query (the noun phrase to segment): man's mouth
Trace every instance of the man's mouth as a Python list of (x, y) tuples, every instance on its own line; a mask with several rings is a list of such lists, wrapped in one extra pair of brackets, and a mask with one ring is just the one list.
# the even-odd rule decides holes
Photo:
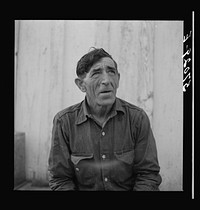
[(107, 94), (113, 92), (110, 90), (103, 90), (105, 91), (100, 91), (100, 94)]
[(100, 91), (99, 95), (104, 98), (110, 98), (112, 94), (112, 90), (102, 90), (104, 91)]

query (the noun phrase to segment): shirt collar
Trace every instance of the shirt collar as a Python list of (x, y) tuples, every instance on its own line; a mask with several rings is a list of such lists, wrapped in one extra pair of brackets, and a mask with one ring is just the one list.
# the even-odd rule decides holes
[[(92, 116), (89, 109), (89, 106), (88, 106), (86, 98), (85, 97), (84, 101), (82, 101), (81, 107), (77, 117), (76, 123), (77, 125), (82, 123), (86, 121), (89, 118), (87, 117), (91, 118)], [(111, 115), (112, 117), (116, 115), (119, 112), (123, 112), (124, 115), (125, 111), (119, 99), (120, 98), (116, 98), (116, 99), (113, 106), (111, 111)]]

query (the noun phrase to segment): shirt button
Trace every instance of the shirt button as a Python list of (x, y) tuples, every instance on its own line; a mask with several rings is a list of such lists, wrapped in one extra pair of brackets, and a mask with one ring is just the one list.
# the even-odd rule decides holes
[(79, 171), (79, 168), (76, 168), (76, 171)]
[(105, 159), (106, 157), (106, 155), (102, 155), (102, 159)]
[(105, 132), (103, 130), (102, 135), (105, 136)]
[(106, 177), (104, 179), (106, 183), (108, 180), (108, 178)]

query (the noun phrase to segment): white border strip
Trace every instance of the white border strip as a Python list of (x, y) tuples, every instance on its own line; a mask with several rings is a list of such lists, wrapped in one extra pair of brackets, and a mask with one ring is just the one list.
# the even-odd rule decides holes
[[(192, 79), (192, 199), (194, 199), (194, 79)], [(192, 78), (194, 78), (194, 11), (192, 11)]]

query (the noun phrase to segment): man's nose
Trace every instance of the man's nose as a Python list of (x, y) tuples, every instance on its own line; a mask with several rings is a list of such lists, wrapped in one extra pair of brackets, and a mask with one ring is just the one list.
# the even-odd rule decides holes
[(105, 71), (102, 75), (102, 79), (101, 83), (105, 85), (108, 85), (110, 83), (110, 79), (108, 73), (106, 72)]

